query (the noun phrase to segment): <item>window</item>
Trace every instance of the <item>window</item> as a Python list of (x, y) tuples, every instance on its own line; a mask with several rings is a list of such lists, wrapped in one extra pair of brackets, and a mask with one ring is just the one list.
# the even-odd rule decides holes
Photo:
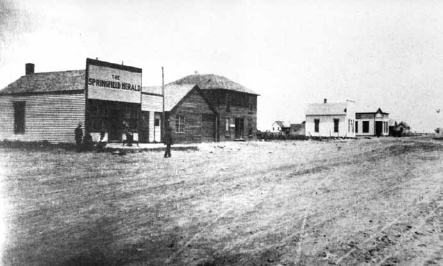
[(160, 119), (156, 118), (154, 124), (154, 125), (158, 127), (159, 125), (160, 127)]
[(14, 111), (14, 133), (17, 134), (24, 134), (25, 132), (25, 112), (26, 102), (22, 101), (20, 102), (15, 102), (13, 103)]
[(226, 118), (225, 121), (225, 134), (226, 136), (230, 136), (230, 118)]
[(320, 119), (314, 119), (314, 123), (315, 129), (314, 127), (314, 132), (318, 133), (319, 131), (319, 127)]
[(355, 133), (358, 133), (358, 121), (356, 121), (355, 124)]
[(334, 119), (334, 133), (338, 133), (339, 131), (339, 119)]
[(226, 111), (230, 111), (231, 101), (229, 93), (227, 93), (226, 96)]
[(252, 111), (253, 109), (253, 96), (249, 96), (249, 110)]
[(184, 116), (178, 115), (176, 115), (176, 121), (175, 128), (177, 133), (183, 133), (184, 131), (185, 124), (185, 120)]
[(364, 121), (362, 122), (363, 124), (363, 128), (362, 132), (365, 133), (369, 133), (369, 121)]

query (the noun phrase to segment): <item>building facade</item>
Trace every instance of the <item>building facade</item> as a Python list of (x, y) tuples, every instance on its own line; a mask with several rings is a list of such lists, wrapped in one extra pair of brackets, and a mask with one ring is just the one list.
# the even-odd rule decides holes
[(305, 133), (307, 137), (355, 137), (355, 102), (348, 100), (342, 103), (327, 103), (326, 98), (322, 104), (309, 104), (306, 111)]
[(217, 128), (217, 140), (221, 141), (238, 140), (245, 140), (256, 139), (257, 131), (257, 98), (258, 94), (251, 90), (222, 76), (210, 74), (205, 75), (195, 74), (183, 78), (173, 82), (171, 84), (181, 85), (186, 84), (196, 84), (202, 91), (206, 98), (214, 108), (218, 115)]
[[(164, 87), (164, 94), (165, 100), (164, 104), (165, 118), (165, 126), (171, 127), (173, 134), (174, 143), (187, 143), (210, 142), (216, 141), (216, 136), (217, 114), (215, 110), (206, 98), (198, 86), (191, 84), (179, 85), (169, 84)], [(158, 86), (154, 87), (143, 87), (142, 98), (142, 110), (143, 124), (141, 132), (142, 138), (148, 138), (150, 142), (161, 142), (161, 137), (163, 130), (162, 116), (163, 104), (163, 94), (162, 87)]]
[(357, 136), (389, 136), (389, 113), (383, 112), (379, 107), (378, 110), (374, 112), (357, 112), (356, 115), (355, 130)]
[[(142, 88), (142, 69), (134, 67), (116, 64), (87, 58), (85, 70), (62, 71), (58, 72), (35, 73), (33, 64), (26, 64), (26, 74), (0, 91), (0, 140), (37, 141), (48, 141), (54, 143), (75, 143), (74, 130), (80, 122), (84, 126), (84, 134), (90, 134), (94, 141), (98, 140), (101, 132), (107, 132), (109, 142), (119, 142), (124, 140), (124, 131), (129, 130), (133, 135), (135, 140), (141, 142), (161, 142), (162, 128), (163, 97), (161, 89), (151, 90)], [(185, 142), (215, 141), (216, 137), (212, 125), (216, 124), (216, 113), (199, 88), (194, 85), (186, 90), (176, 89), (181, 92), (186, 91), (186, 94), (174, 93), (167, 93), (170, 89), (165, 89), (165, 102), (176, 104), (164, 110), (173, 114), (186, 114), (187, 122), (186, 134), (180, 134), (187, 137), (178, 140)], [(200, 114), (200, 120), (195, 119)], [(194, 116), (189, 115), (194, 111)], [(199, 125), (201, 130), (196, 130)]]

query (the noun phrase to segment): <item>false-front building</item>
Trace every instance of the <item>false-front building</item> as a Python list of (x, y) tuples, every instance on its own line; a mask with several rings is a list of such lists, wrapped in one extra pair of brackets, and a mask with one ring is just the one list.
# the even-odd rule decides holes
[(206, 98), (214, 108), (218, 115), (217, 128), (217, 140), (223, 141), (232, 140), (241, 140), (256, 139), (257, 125), (257, 93), (239, 84), (221, 76), (210, 74), (203, 75), (195, 74), (183, 78), (173, 82), (171, 84), (181, 85), (186, 84), (196, 84), (202, 91)]
[[(141, 142), (160, 142), (162, 133), (163, 94), (161, 90), (151, 91), (147, 89), (142, 89), (142, 69), (134, 67), (115, 64), (97, 60), (86, 59), (86, 69), (80, 70), (39, 73), (34, 73), (34, 64), (26, 64), (26, 74), (0, 91), (0, 140), (39, 141), (48, 141), (54, 143), (71, 143), (75, 142), (74, 130), (81, 122), (85, 133), (89, 133), (95, 141), (99, 138), (100, 132), (105, 131), (108, 135), (108, 140), (118, 142), (123, 140), (124, 125), (134, 136), (134, 140)], [(178, 133), (177, 142), (186, 142), (215, 141), (216, 112), (203, 95), (199, 88), (194, 85), (177, 88), (165, 88), (165, 109), (173, 125), (177, 125)]]
[(389, 114), (385, 112), (384, 113), (379, 107), (378, 110), (374, 112), (356, 112), (356, 119), (355, 128), (357, 136), (389, 136)]

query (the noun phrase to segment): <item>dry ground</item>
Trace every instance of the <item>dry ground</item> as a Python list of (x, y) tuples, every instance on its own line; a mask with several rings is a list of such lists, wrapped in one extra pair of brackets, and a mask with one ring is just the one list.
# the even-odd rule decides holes
[(0, 169), (3, 216), (6, 226), (6, 241), (2, 249), (3, 265), (285, 265), (443, 265), (443, 203), (442, 178), (443, 142), (422, 138), (386, 138), (319, 142), (314, 141), (227, 143), (201, 144), (198, 151), (173, 151), (172, 158), (163, 160), (161, 152), (145, 152), (118, 156), (107, 153), (77, 153), (65, 150), (29, 151), (0, 148)]

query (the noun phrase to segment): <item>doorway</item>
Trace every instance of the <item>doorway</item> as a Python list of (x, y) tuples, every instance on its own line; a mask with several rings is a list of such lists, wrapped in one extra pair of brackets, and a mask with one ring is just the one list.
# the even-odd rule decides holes
[(235, 118), (235, 139), (244, 139), (244, 119), (242, 118)]
[(375, 132), (377, 137), (380, 137), (382, 133), (383, 126), (383, 122), (381, 121), (376, 121), (376, 125)]
[(155, 112), (157, 113), (154, 113), (154, 142), (161, 142), (161, 119), (162, 115), (163, 114)]

